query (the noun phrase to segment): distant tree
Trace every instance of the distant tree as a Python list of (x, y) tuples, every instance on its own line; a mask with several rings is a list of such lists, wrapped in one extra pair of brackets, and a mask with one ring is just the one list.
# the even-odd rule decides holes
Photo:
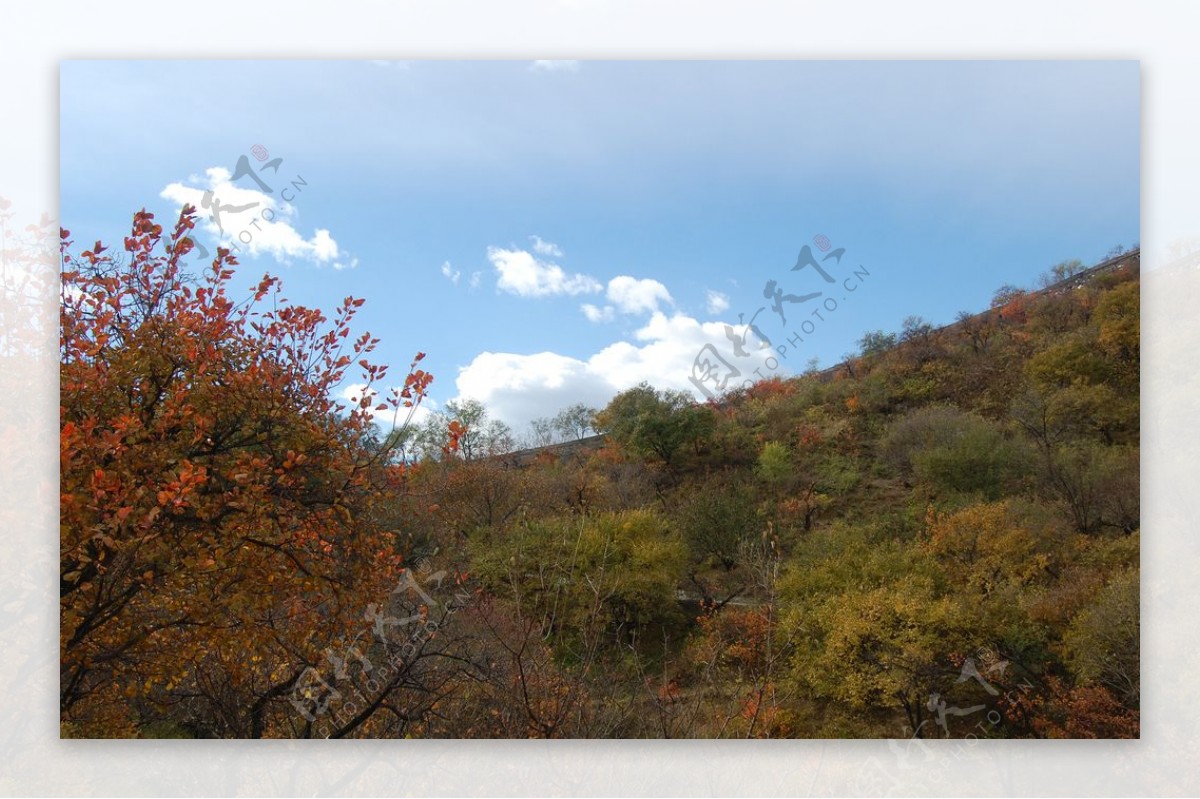
[(933, 331), (933, 325), (919, 315), (910, 315), (903, 320), (900, 340), (904, 342), (922, 342), (928, 339)]
[(1068, 279), (1085, 270), (1084, 264), (1078, 259), (1065, 260), (1054, 265), (1045, 273), (1041, 277), (1039, 282), (1044, 287), (1048, 287), (1064, 280)]
[(595, 417), (596, 430), (609, 434), (617, 443), (638, 455), (658, 458), (669, 467), (673, 467), (677, 456), (682, 448), (697, 443), (712, 430), (713, 424), (711, 409), (696, 404), (687, 392), (667, 390), (659, 392), (645, 382), (618, 395)]
[(1023, 289), (1011, 284), (1005, 284), (995, 291), (990, 304), (992, 308), (1000, 308), (1024, 296), (1026, 293)]
[[(447, 418), (458, 422), (464, 430), (460, 438), (460, 454), (466, 461), (487, 455), (487, 447), (485, 441), (488, 412), (482, 402), (472, 399), (461, 401), (452, 400), (446, 403), (445, 414)], [(447, 424), (439, 419), (432, 424), (439, 430), (446, 428)]]
[(577, 440), (587, 437), (594, 429), (596, 410), (581, 403), (577, 403), (562, 410), (554, 417), (553, 424), (554, 428), (565, 440)]
[(530, 424), (530, 446), (535, 447), (543, 447), (548, 446), (556, 442), (558, 430), (553, 420), (546, 417), (540, 417), (533, 420)]
[(1030, 302), (1030, 294), (1024, 290), (1009, 284), (1002, 287), (996, 291), (991, 302), (991, 306), (995, 313), (996, 318), (1007, 326), (1018, 325), (1023, 325), (1027, 320)]
[(910, 315), (903, 320), (901, 332), (899, 338), (904, 345), (901, 351), (903, 359), (912, 365), (921, 365), (938, 357), (941, 353), (935, 334), (934, 326), (922, 317), (917, 315)]
[(513, 451), (516, 447), (516, 441), (513, 435), (511, 427), (506, 423), (500, 420), (489, 420), (485, 427), (485, 452), (489, 455), (499, 455)]
[[(489, 418), (488, 410), (480, 400), (470, 398), (463, 400), (449, 400), (443, 410), (432, 413), (417, 435), (416, 440), (417, 447), (426, 458), (439, 459), (451, 454), (469, 461), (510, 452), (515, 446), (511, 428), (502, 421)], [(456, 447), (450, 448), (451, 430), (456, 437)]]
[(406, 463), (416, 460), (419, 456), (418, 439), (421, 431), (419, 426), (409, 423), (393, 427), (390, 422), (380, 423), (377, 418), (376, 425), (379, 432), (373, 435), (372, 440), (376, 446), (396, 463)]
[(868, 356), (877, 355), (890, 349), (896, 345), (897, 341), (895, 334), (885, 333), (881, 330), (877, 330), (866, 333), (859, 341), (860, 352), (863, 357)]
[(971, 343), (972, 351), (976, 354), (981, 354), (985, 352), (995, 331), (991, 319), (986, 315), (976, 315), (968, 311), (961, 311), (956, 317), (959, 328)]

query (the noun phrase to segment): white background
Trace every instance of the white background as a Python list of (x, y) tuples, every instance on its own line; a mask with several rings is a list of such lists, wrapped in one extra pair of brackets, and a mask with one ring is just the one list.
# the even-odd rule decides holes
[[(1197, 184), (1200, 137), (1200, 5), (1183, 3), (1009, 2), (990, 7), (958, 2), (836, 3), (560, 0), (556, 2), (465, 0), (298, 2), (213, 0), (188, 4), (7, 3), (0, 12), (0, 193), (13, 202), (16, 223), (57, 216), (57, 63), (63, 58), (801, 58), (1121, 58), (1141, 61), (1143, 93), (1143, 692), (1142, 741), (932, 742), (902, 758), (882, 741), (678, 742), (313, 742), (59, 741), (57, 718), (57, 356), (51, 334), (42, 350), (6, 357), (0, 381), (0, 694), (0, 792), (14, 794), (154, 795), (625, 794), (1168, 795), (1199, 793), (1200, 643), (1194, 614), (1200, 607), (1196, 456), (1198, 432), (1194, 299), (1200, 298)], [(30, 309), (4, 297), (0, 350), (19, 325), (57, 320), (52, 302)], [(177, 98), (149, 98), (146, 108), (113, 109), (112, 125), (136, 125), (138, 113), (169, 113), (172, 102), (188, 102), (185, 86)]]

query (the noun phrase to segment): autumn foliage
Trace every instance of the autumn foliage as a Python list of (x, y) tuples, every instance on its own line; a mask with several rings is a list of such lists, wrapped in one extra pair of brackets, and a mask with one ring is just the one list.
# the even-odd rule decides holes
[[(349, 329), (362, 300), (347, 298), (329, 315), (289, 303), (267, 275), (240, 294), (236, 260), (224, 249), (194, 278), (183, 270), (195, 216), (187, 208), (169, 235), (143, 210), (116, 259), (99, 243), (78, 254), (62, 231), (61, 400), (61, 720), (66, 736), (371, 737), (1136, 737), (1140, 730), (1139, 294), (1136, 254), (1118, 268), (1027, 293), (1003, 288), (991, 310), (937, 330), (913, 317), (900, 335), (869, 333), (852, 368), (767, 380), (706, 404), (644, 383), (619, 394), (603, 410), (567, 409), (563, 437), (603, 431), (605, 439), (509, 455), (514, 435), (478, 401), (451, 402), (417, 433), (404, 427), (432, 380), (414, 361), (401, 380), (371, 360), (377, 340)], [(365, 385), (345, 408), (335, 400), (349, 382)], [(535, 433), (548, 444), (556, 425), (544, 419)]]
[(378, 339), (351, 333), (350, 323), (363, 300), (347, 297), (332, 316), (287, 302), (276, 279), (266, 275), (243, 297), (233, 287), (237, 260), (225, 249), (194, 279), (183, 271), (196, 212), (188, 207), (168, 235), (145, 210), (136, 214), (120, 258), (111, 258), (100, 243), (76, 255), (66, 229), (61, 232), (61, 715), (64, 735), (125, 736), (168, 725), (167, 734), (253, 737), (303, 734), (303, 720), (288, 707), (287, 694), (305, 667), (321, 664), (324, 649), (362, 629), (362, 597), (385, 595), (402, 565), (393, 534), (375, 518), (379, 505), (402, 488), (404, 467), (391, 463), (386, 449), (372, 444), (372, 415), (403, 420), (424, 395), (432, 376), (412, 366), (401, 387), (379, 400), (367, 390), (347, 409), (330, 397), (350, 374), (369, 387), (383, 385), (388, 369), (369, 360)]

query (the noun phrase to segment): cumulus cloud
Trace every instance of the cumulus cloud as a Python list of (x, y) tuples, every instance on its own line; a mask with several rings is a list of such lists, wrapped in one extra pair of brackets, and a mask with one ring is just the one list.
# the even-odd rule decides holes
[(533, 251), (536, 253), (553, 257), (562, 257), (564, 254), (560, 247), (554, 243), (543, 240), (538, 235), (534, 235), (529, 238), (533, 241)]
[[(555, 244), (532, 235), (530, 250), (489, 247), (486, 255), (498, 274), (498, 289), (525, 297), (604, 293), (605, 303), (587, 302), (579, 306), (584, 316), (593, 323), (609, 322), (620, 315), (639, 315), (645, 320), (629, 339), (617, 341), (583, 359), (549, 351), (532, 354), (482, 352), (460, 369), (456, 381), (458, 399), (479, 399), (493, 415), (521, 431), (535, 418), (549, 416), (575, 402), (603, 408), (617, 393), (644, 381), (660, 389), (683, 390), (702, 400), (722, 389), (729, 390), (774, 374), (788, 373), (769, 342), (757, 340), (745, 324), (727, 324), (721, 321), (703, 322), (674, 309), (675, 302), (666, 286), (657, 280), (620, 275), (603, 284), (586, 274), (569, 274), (549, 259), (563, 253)], [(707, 297), (709, 313), (717, 314), (729, 308), (728, 296), (710, 290)]]
[(608, 304), (602, 308), (592, 304), (582, 304), (581, 309), (587, 319), (594, 323), (610, 321), (614, 318), (614, 308)]
[[(460, 370), (455, 384), (460, 396), (482, 400), (493, 414), (520, 430), (535, 418), (552, 415), (562, 408), (579, 401), (598, 408), (607, 404), (616, 393), (645, 381), (660, 389), (684, 390), (702, 401), (707, 396), (690, 378), (697, 376), (697, 356), (705, 363), (715, 363), (718, 356), (738, 373), (729, 377), (728, 389), (775, 374), (788, 374), (785, 364), (773, 359), (778, 354), (757, 341), (744, 325), (728, 325), (722, 322), (701, 322), (683, 314), (668, 315), (656, 310), (644, 326), (635, 332), (633, 341), (617, 341), (583, 360), (552, 352), (529, 354), (484, 352)], [(742, 344), (743, 354), (738, 356), (730, 339), (731, 335)]]
[(449, 280), (452, 284), (457, 285), (461, 276), (461, 271), (453, 269), (450, 263), (447, 261), (442, 264), (440, 268), (441, 274)]
[(356, 259), (347, 260), (329, 230), (318, 228), (307, 238), (295, 227), (297, 213), (295, 206), (273, 194), (242, 187), (231, 181), (231, 173), (223, 167), (212, 167), (206, 170), (204, 178), (192, 177), (187, 181), (193, 185), (177, 182), (169, 184), (160, 192), (160, 196), (182, 206), (188, 203), (196, 208), (201, 221), (198, 226), (224, 245), (235, 249), (235, 254), (248, 253), (255, 257), (266, 252), (281, 262), (298, 259), (342, 269), (353, 268), (357, 263)]
[(580, 401), (592, 407), (603, 407), (616, 392), (604, 376), (589, 370), (587, 362), (552, 352), (525, 354), (482, 352), (460, 371), (455, 383), (461, 398), (473, 398), (484, 402), (492, 416), (503, 420), (516, 430), (524, 430), (534, 418), (553, 415), (563, 408)]
[(469, 281), (469, 287), (473, 289), (477, 288), (480, 284), (482, 277), (482, 272), (478, 271), (475, 271), (471, 273)]
[(729, 297), (722, 293), (712, 290), (707, 290), (707, 309), (708, 313), (714, 315), (719, 314), (727, 310), (730, 306)]
[(602, 285), (592, 277), (582, 274), (569, 275), (557, 264), (540, 260), (528, 251), (489, 247), (486, 255), (498, 274), (498, 289), (524, 297), (537, 297), (555, 295), (574, 295), (602, 291)]
[(579, 70), (580, 64), (578, 60), (534, 60), (530, 67), (534, 71), (557, 72), (575, 72)]
[(632, 314), (658, 311), (660, 302), (674, 304), (670, 293), (661, 282), (651, 279), (638, 279), (622, 275), (609, 280), (606, 297), (621, 313)]

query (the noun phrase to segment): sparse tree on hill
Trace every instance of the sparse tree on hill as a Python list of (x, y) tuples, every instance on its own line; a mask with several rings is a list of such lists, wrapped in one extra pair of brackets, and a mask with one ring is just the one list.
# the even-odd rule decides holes
[(553, 421), (554, 429), (558, 431), (564, 440), (580, 440), (594, 432), (596, 411), (580, 402), (564, 409), (557, 414)]

